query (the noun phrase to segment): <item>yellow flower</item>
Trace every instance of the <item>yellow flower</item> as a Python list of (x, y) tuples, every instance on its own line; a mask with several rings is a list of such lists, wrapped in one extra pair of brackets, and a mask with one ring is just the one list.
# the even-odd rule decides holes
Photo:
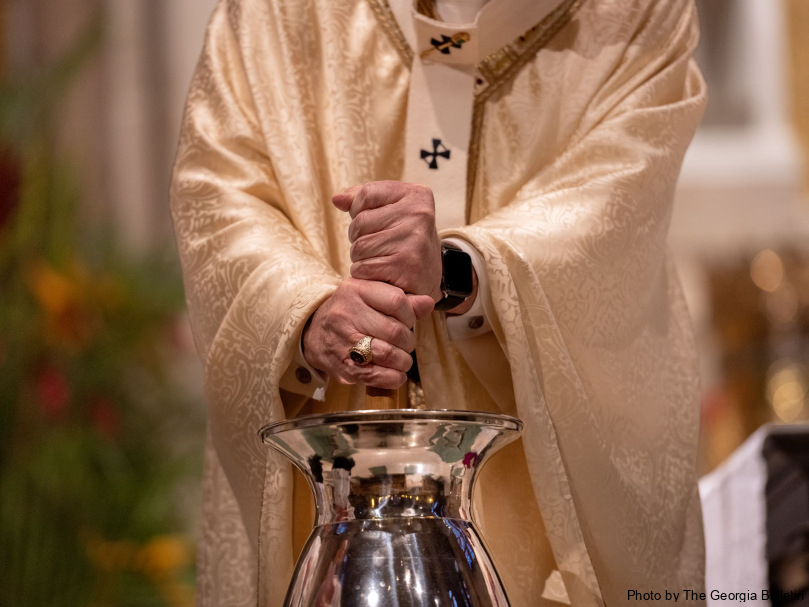
[(57, 271), (51, 266), (45, 262), (39, 260), (31, 269), (29, 273), (29, 284), (33, 294), (42, 309), (48, 314), (54, 316), (61, 316), (71, 308), (77, 306), (80, 300), (79, 285), (65, 274)]
[(60, 272), (44, 261), (39, 261), (30, 268), (28, 279), (29, 287), (45, 316), (45, 336), (52, 342), (74, 348), (79, 347), (88, 342), (92, 336), (91, 318), (86, 303), (86, 295), (91, 282), (85, 270), (75, 263), (69, 272)]
[(159, 575), (174, 571), (187, 566), (190, 561), (190, 552), (186, 541), (182, 537), (166, 535), (154, 538), (141, 548), (138, 560), (143, 571), (152, 575)]

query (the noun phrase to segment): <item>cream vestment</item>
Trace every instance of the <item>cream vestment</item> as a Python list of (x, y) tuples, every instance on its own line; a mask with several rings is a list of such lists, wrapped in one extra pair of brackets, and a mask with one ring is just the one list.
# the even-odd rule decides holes
[[(703, 112), (704, 84), (691, 58), (698, 36), (693, 0), (556, 0), (547, 16), (475, 66), (467, 159), (464, 225), (440, 233), (464, 240), (480, 253), (490, 288), (481, 294), (492, 330), (462, 341), (451, 339), (441, 313), (417, 324), (419, 370), (429, 407), (481, 409), (518, 415), (526, 424), (523, 439), (494, 460), (482, 473), (477, 515), (515, 607), (534, 607), (565, 596), (576, 606), (624, 603), (629, 591), (702, 590), (704, 561), (702, 529), (695, 469), (698, 416), (697, 374), (688, 316), (665, 244), (672, 198), (682, 157)], [(278, 388), (295, 354), (304, 322), (349, 272), (348, 216), (330, 205), (331, 195), (353, 184), (403, 177), (408, 96), (415, 53), (396, 17), (396, 0), (222, 0), (215, 12), (191, 88), (172, 187), (172, 207), (196, 341), (205, 366), (209, 424), (198, 584), (200, 606), (281, 605), (301, 539), (308, 533), (307, 490), (282, 460), (257, 440), (257, 429), (271, 420), (313, 411), (363, 408), (363, 387), (329, 383), (323, 402)]]

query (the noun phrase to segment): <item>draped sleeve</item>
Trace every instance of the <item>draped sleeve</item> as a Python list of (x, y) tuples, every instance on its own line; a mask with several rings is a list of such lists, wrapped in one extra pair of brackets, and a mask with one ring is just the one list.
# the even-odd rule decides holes
[[(610, 39), (577, 75), (576, 89), (587, 98), (586, 106), (564, 146), (554, 158), (521, 185), (509, 202), (466, 227), (446, 233), (470, 241), (485, 257), (491, 292), (481, 294), (496, 313), (492, 323), (509, 365), (517, 411), (526, 424), (524, 443), (533, 485), (556, 559), (573, 605), (616, 604), (627, 601), (627, 591), (691, 588), (702, 583), (702, 531), (695, 471), (698, 433), (698, 380), (690, 322), (665, 242), (674, 190), (683, 155), (701, 117), (705, 101), (704, 83), (691, 57), (698, 37), (695, 9), (691, 1), (630, 3), (644, 8), (622, 47)], [(613, 14), (625, 18), (630, 12), (612, 8)]]
[(238, 500), (249, 538), (257, 542), (261, 499), (268, 455), (255, 434), (264, 423), (283, 416), (283, 404), (278, 389), (279, 379), (291, 361), (305, 320), (333, 291), (341, 278), (329, 262), (328, 245), (317, 228), (323, 201), (292, 197), (280, 186), (257, 113), (253, 90), (244, 62), (235, 13), (242, 8), (238, 3), (220, 2), (209, 26), (206, 43), (191, 87), (172, 184), (171, 209), (183, 267), (188, 305), (197, 346), (204, 364), (210, 434), (219, 459)]
[(403, 129), (409, 73), (365, 0), (302, 2), (295, 0), (219, 0), (208, 27), (206, 41), (190, 87), (171, 187), (171, 209), (182, 264), (189, 312), (200, 357), (204, 364), (208, 423), (197, 598), (201, 605), (281, 605), (293, 568), (297, 543), (307, 532), (308, 489), (296, 481), (289, 464), (262, 444), (256, 432), (268, 422), (299, 413), (304, 407), (328, 409), (362, 408), (365, 389), (329, 381), (324, 403), (283, 389), (280, 382), (294, 356), (305, 321), (332, 294), (351, 264), (347, 231), (351, 218), (331, 204), (332, 195), (351, 185), (379, 179), (396, 179), (401, 173), (400, 135)]

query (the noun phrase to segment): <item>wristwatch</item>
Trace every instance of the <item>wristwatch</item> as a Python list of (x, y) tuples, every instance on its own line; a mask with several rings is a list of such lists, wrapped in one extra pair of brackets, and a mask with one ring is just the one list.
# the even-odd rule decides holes
[(447, 242), (442, 242), (442, 274), (441, 289), (444, 297), (435, 304), (434, 310), (445, 311), (450, 310), (461, 304), (473, 293), (473, 271), (471, 258), (467, 253), (454, 244)]

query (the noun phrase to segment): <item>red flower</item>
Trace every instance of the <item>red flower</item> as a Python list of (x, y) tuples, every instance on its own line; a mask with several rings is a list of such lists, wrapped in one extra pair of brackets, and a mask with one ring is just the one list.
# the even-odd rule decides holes
[(43, 411), (49, 419), (57, 420), (65, 418), (70, 398), (70, 386), (64, 373), (55, 366), (45, 366), (38, 374), (35, 380), (35, 389), (38, 401)]
[(91, 423), (95, 430), (107, 438), (112, 439), (119, 435), (121, 424), (120, 415), (115, 405), (111, 400), (104, 396), (97, 396), (91, 400), (89, 407), (89, 414)]

